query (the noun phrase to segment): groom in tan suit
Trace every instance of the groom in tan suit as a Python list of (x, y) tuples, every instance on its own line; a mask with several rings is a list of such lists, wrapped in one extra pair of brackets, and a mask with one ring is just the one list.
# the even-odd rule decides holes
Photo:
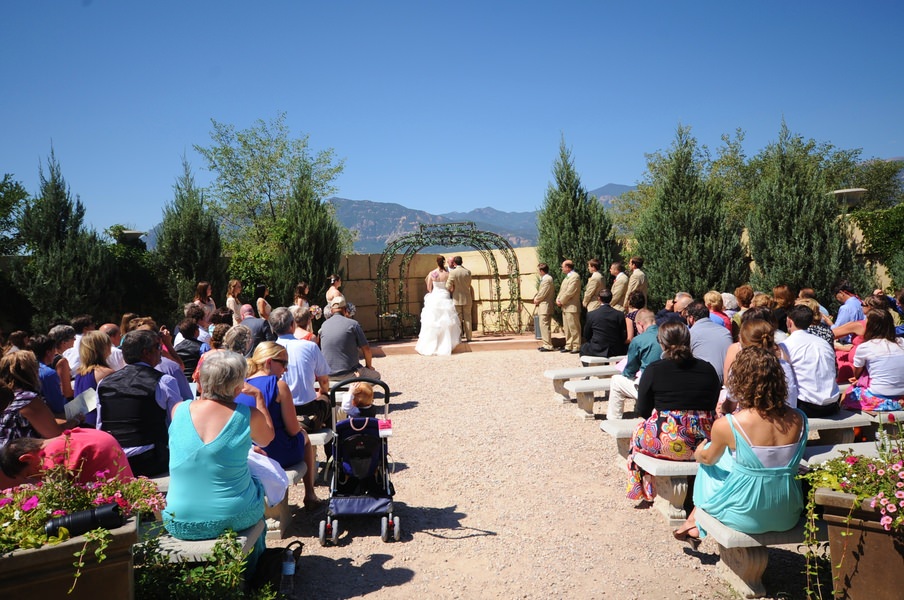
[(549, 272), (549, 266), (545, 263), (538, 264), (538, 271), (541, 277), (538, 290), (533, 299), (533, 302), (536, 306), (536, 314), (539, 318), (539, 328), (543, 344), (538, 350), (542, 352), (548, 352), (553, 350), (551, 339), (551, 319), (554, 309), (555, 295), (553, 279)]
[(561, 352), (568, 352), (579, 355), (581, 342), (580, 312), (581, 308), (581, 283), (580, 276), (573, 269), (573, 261), (565, 260), (560, 267), (565, 276), (560, 286), (559, 294), (556, 299), (556, 303), (562, 310), (563, 326), (566, 338), (565, 345)]
[(446, 285), (447, 288), (451, 288), (452, 299), (458, 313), (462, 327), (462, 332), (466, 340), (470, 342), (472, 338), (471, 307), (472, 307), (471, 288), (471, 272), (466, 268), (462, 266), (462, 257), (456, 255), (450, 262), (451, 269)]

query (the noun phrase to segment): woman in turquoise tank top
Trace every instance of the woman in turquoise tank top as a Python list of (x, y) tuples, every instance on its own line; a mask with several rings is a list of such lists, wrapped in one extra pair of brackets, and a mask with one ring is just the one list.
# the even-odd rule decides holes
[(803, 507), (801, 483), (796, 476), (807, 438), (808, 431), (806, 418), (799, 410), (786, 406), (787, 387), (784, 372), (777, 356), (768, 350), (760, 347), (748, 347), (738, 352), (726, 385), (741, 409), (736, 413), (717, 420), (712, 427), (711, 442), (696, 449), (695, 458), (701, 463), (695, 483), (693, 498), (695, 506), (685, 523), (674, 532), (676, 539), (689, 542), (695, 549), (706, 533), (696, 522), (695, 514), (697, 506), (724, 524), (741, 532), (753, 534), (791, 529), (797, 524)]
[[(201, 368), (200, 377), (203, 392), (200, 398), (176, 406), (169, 432), (170, 462), (170, 485), (163, 517), (166, 528), (175, 538), (187, 540), (214, 539), (228, 529), (238, 531), (252, 526), (263, 517), (264, 495), (262, 486), (251, 477), (247, 460), (253, 439), (259, 446), (266, 446), (274, 437), (272, 422), (260, 391), (244, 382), (246, 366), (244, 357), (234, 352), (224, 351), (210, 354)], [(241, 392), (251, 395), (257, 400), (254, 408), (236, 404), (233, 399)], [(264, 544), (263, 535), (250, 560), (252, 566)]]

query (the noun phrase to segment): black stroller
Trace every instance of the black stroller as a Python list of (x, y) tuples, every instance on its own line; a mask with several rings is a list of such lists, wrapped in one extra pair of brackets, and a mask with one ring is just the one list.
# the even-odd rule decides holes
[[(376, 406), (370, 407), (370, 415), (344, 419), (336, 424), (337, 408), (337, 393), (348, 390), (350, 385), (356, 382), (366, 382), (383, 389), (384, 412), (383, 419), (388, 419), (390, 391), (388, 385), (381, 380), (359, 377), (341, 381), (330, 389), (330, 401), (334, 436), (330, 446), (332, 455), (328, 472), (330, 495), (326, 519), (319, 522), (319, 542), (324, 546), (338, 543), (339, 521), (336, 517), (374, 515), (381, 515), (381, 538), (385, 543), (393, 539), (398, 542), (401, 537), (400, 518), (393, 515), (393, 502), (394, 490), (387, 465), (387, 438), (380, 435), (380, 419), (376, 418)], [(365, 408), (361, 415), (369, 413)]]

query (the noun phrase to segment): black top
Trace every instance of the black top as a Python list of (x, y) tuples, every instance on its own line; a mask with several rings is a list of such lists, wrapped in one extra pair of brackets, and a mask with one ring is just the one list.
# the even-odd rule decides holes
[(651, 415), (654, 408), (658, 410), (703, 410), (714, 411), (717, 404), (721, 388), (719, 378), (713, 366), (707, 361), (694, 358), (682, 365), (673, 360), (662, 359), (652, 363), (644, 370), (639, 383), (636, 410), (641, 417), (647, 418)]

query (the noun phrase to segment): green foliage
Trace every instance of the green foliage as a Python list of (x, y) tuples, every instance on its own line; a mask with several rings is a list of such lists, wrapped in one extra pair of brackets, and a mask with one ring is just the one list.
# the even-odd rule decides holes
[(654, 182), (652, 201), (640, 216), (635, 232), (637, 242), (636, 253), (645, 258), (644, 270), (650, 281), (650, 295), (654, 303), (659, 304), (679, 291), (686, 291), (699, 298), (709, 289), (732, 290), (746, 279), (748, 269), (740, 239), (740, 226), (737, 220), (729, 219), (722, 186), (705, 182), (702, 173), (703, 160), (688, 128), (679, 127), (671, 149), (660, 165), (661, 172)]
[(856, 249), (852, 241), (844, 210), (829, 191), (833, 188), (827, 184), (827, 177), (837, 176), (838, 165), (844, 161), (836, 153), (824, 158), (824, 148), (791, 133), (783, 123), (777, 142), (768, 146), (755, 158), (757, 183), (751, 195), (753, 209), (748, 218), (750, 254), (757, 265), (751, 275), (751, 285), (757, 289), (770, 289), (775, 285), (786, 284), (792, 288), (812, 287), (819, 298), (831, 298), (834, 285), (846, 278), (857, 289), (865, 291), (873, 288), (868, 272), (856, 259)]
[(344, 234), (348, 231), (337, 222), (333, 206), (319, 198), (314, 185), (313, 171), (306, 166), (297, 180), (291, 197), (286, 208), (285, 217), (279, 221), (275, 231), (279, 249), (275, 258), (271, 281), (271, 294), (283, 304), (288, 305), (293, 299), (295, 285), (302, 280), (310, 282), (312, 298), (318, 298), (325, 294), (328, 276), (337, 271), (344, 251), (348, 249), (349, 240)]
[(216, 290), (225, 290), (226, 274), (219, 228), (216, 220), (205, 200), (202, 190), (196, 187), (190, 164), (183, 157), (183, 172), (174, 185), (174, 198), (163, 209), (163, 220), (158, 231), (156, 253), (166, 290), (170, 293), (170, 306), (178, 306), (192, 299), (197, 281), (209, 280)]
[(18, 215), (28, 195), (22, 184), (12, 179), (12, 175), (6, 173), (0, 183), (0, 256), (7, 255), (15, 253), (19, 246), (17, 231), (17, 223)]
[(904, 250), (904, 204), (899, 204), (891, 208), (872, 211), (859, 211), (853, 214), (854, 219), (863, 232), (864, 240), (864, 250), (868, 253), (874, 255), (881, 261), (886, 263), (896, 254)]
[(888, 271), (893, 283), (894, 288), (897, 289), (904, 287), (904, 249), (899, 249), (896, 253), (891, 256), (886, 264)]
[(904, 179), (898, 177), (904, 167), (904, 161), (898, 161), (873, 159), (858, 163), (854, 178), (854, 187), (865, 188), (867, 192), (860, 203), (851, 212), (872, 211), (879, 210), (899, 205), (904, 197)]
[(161, 550), (157, 537), (134, 547), (135, 581), (136, 600), (194, 600), (198, 598), (215, 598), (219, 600), (238, 600), (242, 599), (269, 600), (275, 599), (277, 595), (269, 585), (261, 589), (247, 592), (243, 590), (245, 559), (235, 533), (229, 530), (218, 538), (210, 556), (201, 564), (191, 567), (184, 563), (171, 563), (169, 554)]
[(559, 156), (553, 167), (555, 182), (549, 184), (543, 205), (537, 216), (539, 240), (538, 249), (539, 260), (550, 265), (550, 272), (559, 284), (563, 276), (558, 267), (563, 260), (569, 259), (574, 262), (575, 270), (586, 277), (586, 264), (590, 259), (597, 258), (607, 267), (616, 255), (616, 245), (613, 237), (612, 224), (602, 204), (586, 192), (575, 169), (570, 150), (566, 147), (564, 138), (560, 141)]

